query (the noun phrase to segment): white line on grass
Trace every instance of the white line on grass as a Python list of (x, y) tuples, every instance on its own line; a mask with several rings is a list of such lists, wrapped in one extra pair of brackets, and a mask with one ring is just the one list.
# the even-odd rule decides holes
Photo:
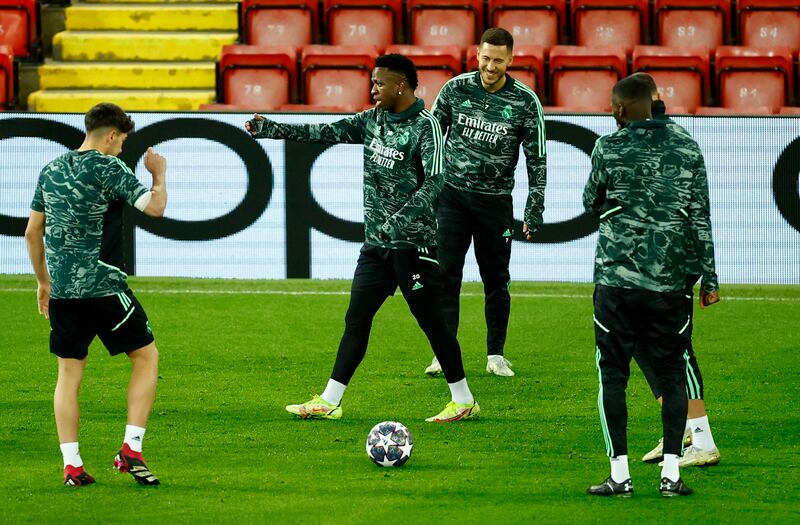
[[(267, 295), (290, 296), (342, 296), (349, 295), (351, 291), (333, 291), (311, 290), (301, 291), (279, 290), (233, 290), (223, 289), (219, 290), (191, 289), (176, 289), (136, 287), (133, 292), (143, 294), (157, 294), (174, 295), (183, 294), (206, 295)], [(543, 298), (566, 299), (592, 299), (590, 294), (523, 293), (511, 293), (513, 298)], [(722, 295), (722, 301), (729, 301), (778, 302), (800, 302), (800, 297), (751, 297)], [(0, 288), (0, 292), (24, 292), (35, 293), (35, 288)], [(476, 292), (462, 292), (461, 296), (476, 297), (483, 297), (484, 293)]]

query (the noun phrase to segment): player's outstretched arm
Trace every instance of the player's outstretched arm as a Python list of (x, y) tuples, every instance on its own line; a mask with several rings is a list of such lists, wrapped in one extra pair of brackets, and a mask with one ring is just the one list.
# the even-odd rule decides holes
[(159, 217), (163, 216), (167, 202), (166, 177), (166, 159), (154, 151), (153, 148), (148, 148), (144, 157), (144, 164), (146, 169), (151, 173), (153, 181), (150, 199), (147, 205), (142, 211), (148, 216)]
[(49, 319), (50, 278), (46, 263), (45, 256), (44, 234), (45, 230), (45, 217), (44, 213), (32, 209), (25, 232), (25, 237), (28, 254), (33, 267), (37, 282), (37, 296), (38, 312)]
[(364, 131), (366, 127), (366, 111), (329, 124), (285, 124), (275, 122), (257, 114), (245, 123), (245, 129), (252, 137), (257, 139), (264, 138), (294, 140), (294, 141), (332, 144), (343, 143), (364, 144)]

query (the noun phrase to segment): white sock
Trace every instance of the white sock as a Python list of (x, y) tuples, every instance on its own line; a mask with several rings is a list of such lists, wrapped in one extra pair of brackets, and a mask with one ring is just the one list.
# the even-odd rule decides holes
[(474, 402), (473, 396), (468, 386), (466, 378), (454, 383), (448, 383), (448, 386), (451, 392), (452, 401), (461, 404), (470, 404)]
[(688, 420), (687, 423), (691, 429), (693, 446), (704, 451), (710, 451), (716, 448), (707, 415), (705, 416)]
[(680, 479), (679, 468), (679, 457), (674, 454), (664, 454), (661, 475), (662, 479), (665, 477), (676, 483)]
[(60, 447), (63, 459), (64, 469), (68, 465), (79, 467), (83, 466), (83, 462), (79, 450), (79, 442), (71, 442), (69, 443), (61, 443)]
[(615, 457), (610, 457), (611, 471), (611, 477), (614, 482), (621, 483), (631, 478), (629, 470), (628, 457), (627, 455), (620, 455)]
[(132, 425), (126, 425), (125, 432), (124, 443), (128, 445), (132, 451), (142, 453), (142, 443), (146, 429), (145, 428)]
[(320, 397), (327, 402), (338, 406), (340, 403), (347, 386), (330, 378), (325, 389), (325, 390)]

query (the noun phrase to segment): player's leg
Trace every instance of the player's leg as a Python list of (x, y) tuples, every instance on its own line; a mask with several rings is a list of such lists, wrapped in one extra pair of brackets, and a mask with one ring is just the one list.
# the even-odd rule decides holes
[(114, 465), (117, 470), (130, 473), (140, 485), (159, 485), (159, 480), (149, 469), (143, 456), (143, 440), (155, 398), (158, 375), (158, 366), (159, 356), (147, 315), (132, 291), (128, 291), (97, 300), (96, 315), (103, 325), (98, 335), (112, 356), (126, 354), (131, 364), (131, 371), (128, 387), (127, 419), (122, 445), (114, 459)]
[(87, 485), (95, 482), (94, 478), (85, 471), (79, 448), (79, 423), (80, 417), (79, 394), (87, 359), (89, 345), (94, 337), (94, 328), (86, 321), (82, 300), (51, 299), (49, 311), (51, 328), (50, 339), (50, 352), (57, 356), (58, 364), (58, 376), (54, 394), (54, 412), (64, 469), (64, 484), (71, 486)]
[(607, 455), (610, 459), (611, 474), (603, 483), (589, 487), (587, 491), (590, 495), (607, 496), (629, 496), (634, 493), (628, 464), (627, 437), (626, 431), (627, 423), (626, 389), (630, 371), (630, 360), (636, 338), (636, 329), (637, 321), (634, 317), (635, 311), (629, 306), (636, 291), (597, 285), (594, 294), (594, 315), (596, 350), (595, 355), (599, 381), (598, 406)]
[(345, 318), (345, 328), (340, 342), (332, 372), (325, 389), (321, 395), (316, 395), (309, 402), (293, 405), (288, 405), (285, 410), (302, 418), (329, 419), (339, 419), (342, 415), (341, 401), (346, 388), (365, 355), (374, 316), (396, 286), (391, 272), (387, 269), (389, 250), (364, 244), (361, 250), (351, 287), (350, 301)]
[(475, 254), (484, 287), (485, 303), (485, 317), (487, 329), (487, 371), (498, 376), (514, 376), (510, 363), (503, 357), (509, 319), (511, 299), (509, 291), (510, 276), (509, 267), (514, 223), (512, 199), (509, 194), (499, 196), (475, 196), (475, 200), (478, 204), (474, 209), (477, 225), (474, 232)]
[(685, 354), (689, 341), (687, 330), (689, 323), (690, 315), (683, 292), (659, 293), (651, 292), (649, 299), (641, 304), (639, 309), (646, 318), (643, 324), (646, 328), (644, 335), (644, 341), (661, 389), (663, 401), (662, 406), (663, 443), (664, 458), (662, 464), (660, 491), (668, 496), (692, 494), (691, 490), (682, 483), (679, 470), (679, 458), (683, 450), (683, 440), (688, 402), (687, 391), (687, 375)]
[[(472, 218), (469, 212), (465, 207), (466, 194), (445, 185), (437, 200), (436, 210), (438, 225), (437, 241), (438, 259), (442, 276), (442, 311), (446, 326), (457, 336), (460, 312), (460, 294), (463, 276), (463, 268), (466, 254), (469, 249), (472, 237)], [(434, 376), (441, 373), (442, 369), (435, 356), (433, 362), (424, 372), (429, 375)]]
[(393, 267), (397, 281), (411, 312), (428, 339), (436, 358), (441, 365), (451, 393), (451, 401), (439, 415), (427, 419), (433, 422), (448, 422), (476, 418), (480, 410), (468, 386), (464, 371), (460, 347), (456, 337), (445, 324), (441, 306), (441, 279), (435, 246), (424, 248), (393, 251)]

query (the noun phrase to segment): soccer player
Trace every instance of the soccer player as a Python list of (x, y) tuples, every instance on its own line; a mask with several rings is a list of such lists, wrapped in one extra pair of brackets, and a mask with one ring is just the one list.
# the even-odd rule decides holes
[[(431, 110), (447, 135), (445, 150), (445, 184), (437, 203), (439, 254), (444, 283), (444, 309), (447, 325), (457, 335), (459, 320), (459, 301), (465, 257), (470, 245), (474, 240), (475, 255), (484, 287), (487, 334), (487, 371), (498, 376), (514, 376), (511, 363), (503, 356), (511, 303), (508, 287), (510, 281), (509, 264), (514, 224), (512, 193), (521, 144), (525, 155), (528, 178), (528, 195), (524, 213), (523, 233), (529, 241), (542, 222), (546, 176), (546, 148), (544, 114), (537, 95), (528, 87), (505, 73), (512, 60), (513, 36), (503, 28), (491, 28), (483, 33), (478, 50), (479, 71), (462, 74), (444, 84)], [(435, 357), (425, 373), (434, 376), (441, 372), (439, 361)]]
[(151, 216), (162, 216), (166, 205), (166, 160), (149, 148), (144, 157), (145, 168), (152, 174), (153, 184), (149, 190), (139, 182), (129, 168), (117, 158), (134, 124), (119, 106), (101, 102), (85, 114), (86, 135), (81, 147), (60, 156), (45, 166), (39, 177), (25, 234), (27, 248), (37, 281), (38, 311), (51, 321), (50, 350), (58, 359), (58, 377), (54, 395), (54, 412), (64, 467), (64, 485), (79, 486), (95, 483), (94, 479), (84, 468), (79, 449), (79, 393), (90, 344), (97, 335), (111, 355), (126, 353), (132, 365), (128, 394), (128, 415), (122, 447), (114, 459), (114, 468), (129, 473), (142, 485), (158, 485), (159, 481), (148, 468), (142, 455), (142, 442), (156, 392), (158, 354), (147, 315), (127, 284), (126, 275), (120, 268), (123, 258), (121, 242), (122, 213), (125, 202)]
[[(693, 288), (701, 276), (699, 262), (690, 246), (687, 250), (686, 269), (687, 273), (685, 294), (688, 302), (690, 321), (687, 329), (689, 344), (684, 357), (688, 364), (687, 375), (689, 402), (685, 433), (685, 444), (692, 445), (684, 451), (679, 463), (680, 467), (717, 465), (720, 461), (721, 457), (713, 437), (704, 402), (704, 383), (691, 340), (693, 329), (693, 311), (691, 306), (693, 299)], [(668, 126), (679, 132), (689, 134), (686, 130), (667, 116), (664, 102), (660, 99), (655, 81), (650, 74), (639, 72), (633, 74), (646, 82), (650, 88), (652, 99), (652, 115), (654, 119), (664, 119)], [(632, 353), (660, 405), (663, 401), (661, 391), (651, 365), (645, 355), (637, 349)], [(642, 457), (642, 462), (660, 462), (663, 458), (663, 439), (660, 439), (656, 447)]]
[(469, 389), (463, 367), (459, 344), (444, 322), (440, 304), (440, 281), (435, 240), (436, 222), (432, 204), (442, 187), (442, 136), (438, 122), (424, 107), (424, 102), (413, 95), (418, 83), (414, 63), (402, 55), (391, 54), (378, 57), (372, 76), (372, 95), (376, 103), (375, 107), (331, 124), (315, 125), (291, 125), (275, 123), (257, 115), (244, 126), (256, 138), (280, 138), (310, 142), (363, 144), (365, 229), (365, 242), (361, 248), (352, 284), (349, 307), (345, 317), (345, 327), (331, 376), (323, 393), (305, 403), (287, 406), (286, 410), (303, 418), (339, 419), (342, 415), (341, 400), (345, 390), (365, 354), (373, 319), (381, 305), (399, 287), (410, 309), (442, 364), (452, 398), (442, 412), (426, 420), (440, 423), (476, 418), (480, 409)]
[(635, 75), (619, 81), (612, 90), (612, 112), (621, 129), (598, 140), (592, 155), (592, 170), (583, 195), (584, 207), (600, 219), (595, 265), (594, 315), (597, 365), (600, 384), (598, 402), (602, 428), (612, 472), (603, 483), (587, 488), (588, 494), (602, 496), (634, 494), (628, 466), (626, 387), (630, 372), (630, 359), (637, 344), (652, 364), (663, 398), (662, 410), (664, 459), (659, 490), (665, 496), (685, 496), (694, 492), (680, 479), (679, 462), (687, 410), (687, 365), (684, 354), (689, 342), (690, 305), (685, 300), (686, 254), (689, 248), (697, 254), (702, 278), (701, 302), (706, 306), (719, 300), (710, 218), (706, 172), (701, 150), (690, 137), (669, 127), (665, 120), (652, 120), (650, 86)]

